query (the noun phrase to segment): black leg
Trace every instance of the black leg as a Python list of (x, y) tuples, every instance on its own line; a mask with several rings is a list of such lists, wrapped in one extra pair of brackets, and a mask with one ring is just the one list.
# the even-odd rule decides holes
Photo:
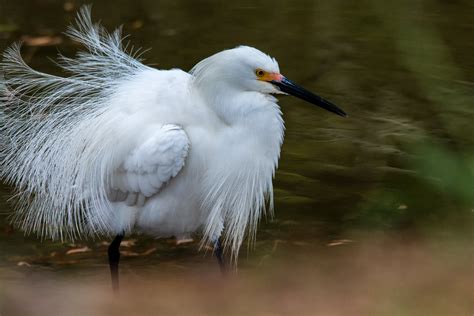
[(123, 234), (118, 234), (115, 238), (110, 245), (108, 249), (108, 256), (112, 282), (112, 287), (115, 293), (118, 293), (119, 289), (119, 278), (118, 269), (120, 257), (120, 253), (119, 248), (122, 240), (124, 236)]
[(217, 260), (221, 271), (223, 275), (225, 275), (227, 271), (226, 265), (224, 260), (223, 249), (220, 239), (217, 239), (217, 240), (214, 245), (214, 254)]

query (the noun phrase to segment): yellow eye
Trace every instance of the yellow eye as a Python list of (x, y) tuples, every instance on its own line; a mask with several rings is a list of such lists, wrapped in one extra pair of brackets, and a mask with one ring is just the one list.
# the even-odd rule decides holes
[(256, 69), (255, 73), (257, 77), (261, 78), (262, 77), (265, 75), (265, 71), (261, 69)]

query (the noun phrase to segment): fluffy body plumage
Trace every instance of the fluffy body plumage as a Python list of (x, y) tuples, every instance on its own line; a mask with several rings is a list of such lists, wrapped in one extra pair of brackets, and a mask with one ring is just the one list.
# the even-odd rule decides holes
[(71, 76), (61, 77), (34, 71), (21, 58), (19, 46), (14, 46), (6, 52), (0, 70), (4, 78), (0, 80), (1, 176), (18, 189), (18, 202), (15, 220), (24, 231), (54, 238), (74, 238), (86, 235), (115, 234), (134, 231), (145, 232), (159, 237), (187, 235), (200, 230), (203, 234), (203, 242), (213, 241), (223, 235), (225, 245), (236, 255), (248, 229), (252, 238), (259, 219), (268, 204), (272, 209), (272, 180), (279, 156), (284, 130), (280, 109), (271, 93), (280, 92), (270, 84), (255, 80), (254, 68), (279, 73), (277, 61), (254, 48), (240, 47), (218, 53), (198, 63), (190, 73), (179, 70), (158, 70), (146, 66), (123, 50), (120, 29), (109, 35), (101, 26), (92, 24), (88, 8), (81, 11), (75, 28), (70, 28), (67, 34), (84, 45), (88, 51), (79, 53), (73, 60), (59, 55), (59, 65)]

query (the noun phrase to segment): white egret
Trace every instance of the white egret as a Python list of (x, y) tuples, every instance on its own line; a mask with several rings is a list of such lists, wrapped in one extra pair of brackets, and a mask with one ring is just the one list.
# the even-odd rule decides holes
[(124, 235), (133, 232), (145, 232), (157, 237), (184, 236), (197, 232), (203, 233), (202, 244), (212, 243), (222, 266), (222, 248), (229, 248), (234, 260), (248, 230), (250, 238), (254, 238), (257, 222), (266, 208), (271, 212), (273, 195), (272, 180), (278, 162), (284, 131), (282, 115), (274, 94), (291, 94), (342, 116), (344, 112), (333, 104), (300, 87), (281, 75), (277, 61), (253, 47), (242, 46), (220, 52), (199, 62), (189, 73), (178, 69), (158, 70), (144, 65), (123, 47), (120, 29), (109, 35), (101, 25), (91, 23), (90, 8), (80, 10), (76, 26), (68, 29), (67, 34), (89, 50), (71, 58), (60, 55), (58, 64), (71, 75), (63, 77), (39, 72), (30, 68), (21, 58), (19, 45), (15, 45), (6, 51), (1, 65), (0, 98), (1, 136), (1, 177), (18, 189), (18, 200), (14, 220), (24, 231), (46, 237), (65, 239), (96, 235), (116, 236), (109, 249), (109, 259), (114, 287), (118, 286), (119, 245)]

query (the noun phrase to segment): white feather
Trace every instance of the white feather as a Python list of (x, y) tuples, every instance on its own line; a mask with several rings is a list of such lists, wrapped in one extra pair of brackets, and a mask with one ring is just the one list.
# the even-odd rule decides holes
[(188, 151), (189, 145), (189, 141), (183, 129), (175, 125), (168, 124), (161, 126), (150, 126), (148, 131), (143, 132), (150, 136), (141, 144), (137, 147), (124, 159), (123, 163), (112, 176), (112, 190), (119, 190), (126, 193), (131, 192), (139, 193), (145, 197), (150, 197), (158, 193), (164, 184), (172, 178), (183, 168)]
[[(2, 153), (2, 176), (19, 189), (19, 204), (15, 217), (23, 229), (56, 238), (75, 237), (79, 235), (109, 231), (108, 212), (97, 212), (96, 209), (111, 209), (105, 197), (104, 185), (110, 167), (106, 164), (108, 156), (106, 142), (99, 142), (102, 132), (111, 126), (110, 122), (103, 122), (111, 108), (110, 97), (124, 80), (148, 68), (122, 51), (120, 31), (109, 34), (100, 26), (91, 24), (90, 11), (86, 6), (80, 13), (77, 21), (78, 29), (69, 29), (68, 35), (82, 43), (89, 49), (90, 53), (80, 53), (75, 60), (60, 56), (60, 66), (72, 75), (66, 78), (51, 75), (32, 70), (21, 58), (19, 45), (14, 45), (5, 52), (1, 67), (4, 77), (1, 110), (3, 116), (1, 133), (6, 139)], [(96, 131), (96, 137), (92, 138), (91, 131)]]

